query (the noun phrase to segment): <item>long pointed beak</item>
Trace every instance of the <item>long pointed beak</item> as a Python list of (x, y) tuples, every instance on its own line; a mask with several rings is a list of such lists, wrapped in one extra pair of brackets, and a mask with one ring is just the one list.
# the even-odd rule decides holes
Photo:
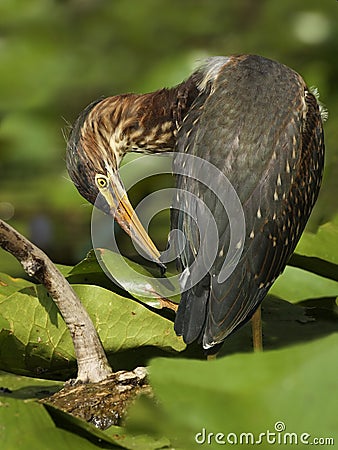
[(116, 174), (114, 177), (110, 177), (110, 186), (101, 192), (109, 206), (110, 212), (121, 227), (143, 251), (148, 258), (159, 266), (164, 273), (167, 267), (160, 261), (160, 253), (148, 234), (141, 223), (130, 202), (120, 177)]

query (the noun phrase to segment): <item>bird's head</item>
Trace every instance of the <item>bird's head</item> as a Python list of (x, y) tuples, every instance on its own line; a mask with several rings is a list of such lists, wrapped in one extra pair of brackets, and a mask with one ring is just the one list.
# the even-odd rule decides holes
[[(140, 222), (130, 203), (118, 170), (123, 156), (130, 151), (142, 151), (157, 147), (169, 148), (174, 145), (169, 142), (172, 137), (166, 124), (166, 133), (162, 132), (162, 145), (157, 135), (158, 128), (146, 129), (147, 122), (144, 108), (136, 95), (132, 94), (122, 95), (123, 96), (110, 97), (93, 102), (79, 116), (70, 134), (67, 147), (67, 168), (71, 178), (81, 195), (106, 213), (112, 215), (119, 224), (135, 241), (150, 259), (160, 265), (163, 270), (164, 266), (159, 260), (160, 254), (156, 247)], [(164, 144), (163, 135), (167, 142)]]

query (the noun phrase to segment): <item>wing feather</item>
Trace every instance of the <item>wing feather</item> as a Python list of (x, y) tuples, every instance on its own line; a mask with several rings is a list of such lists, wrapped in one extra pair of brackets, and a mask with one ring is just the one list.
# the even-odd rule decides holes
[(225, 282), (219, 283), (218, 278), (230, 241), (229, 218), (217, 196), (203, 183), (196, 180), (201, 178), (200, 167), (191, 164), (188, 176), (178, 175), (177, 187), (194, 195), (212, 211), (220, 235), (214, 263), (206, 273), (207, 262), (193, 266), (200, 244), (207, 239), (210, 228), (207, 222), (201, 228), (197, 201), (186, 202), (186, 212), (180, 211), (180, 206), (184, 200), (184, 192), (172, 203), (176, 211), (172, 218), (172, 228), (179, 228), (188, 238), (180, 258), (183, 269), (190, 268), (189, 276), (200, 281), (183, 293), (174, 329), (189, 343), (198, 338), (202, 339), (205, 348), (215, 345), (251, 317), (275, 279), (283, 270), (304, 228), (318, 194), (323, 165), (324, 146), (320, 114), (315, 97), (309, 93), (302, 79), (293, 71), (282, 65), (260, 57), (233, 57), (217, 71), (217, 75), (206, 83), (184, 120), (177, 139), (177, 155), (174, 160), (174, 173), (183, 164), (185, 155), (199, 156), (216, 166), (219, 171), (218, 188), (222, 190), (222, 175), (226, 176), (236, 191), (242, 204), (246, 222), (243, 253), (235, 269)]

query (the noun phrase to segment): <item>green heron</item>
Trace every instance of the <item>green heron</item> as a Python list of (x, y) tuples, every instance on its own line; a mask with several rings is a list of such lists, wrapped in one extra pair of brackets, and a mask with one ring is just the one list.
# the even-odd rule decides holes
[[(243, 208), (245, 223), (243, 240), (239, 243), (241, 254), (236, 266), (224, 281), (219, 276), (230, 241), (230, 219), (221, 203), (205, 184), (200, 182), (196, 173), (201, 167), (190, 167), (190, 173), (176, 175), (178, 193), (173, 200), (171, 220), (171, 228), (181, 230), (187, 239), (180, 255), (182, 294), (175, 321), (175, 330), (188, 344), (198, 339), (206, 350), (221, 343), (225, 338), (251, 318), (266, 295), (272, 284), (284, 269), (304, 229), (318, 195), (323, 172), (324, 146), (321, 112), (316, 98), (298, 73), (279, 63), (256, 55), (240, 55), (235, 56), (209, 58), (185, 81), (175, 87), (141, 95), (129, 94), (100, 99), (89, 105), (78, 118), (70, 135), (67, 151), (67, 165), (69, 173), (79, 192), (93, 204), (100, 192), (102, 197), (99, 207), (108, 214), (115, 210), (115, 218), (124, 230), (137, 241), (151, 259), (161, 265), (160, 254), (133, 212), (118, 171), (123, 156), (129, 152), (157, 153), (174, 151), (174, 174), (185, 161), (183, 155), (196, 156), (212, 164), (227, 178), (235, 190)], [(208, 224), (198, 233), (198, 202), (186, 200), (185, 193), (189, 193), (201, 200), (212, 213), (218, 232), (217, 253), (211, 266), (206, 269), (206, 263), (194, 264), (199, 247), (208, 234)], [(199, 280), (189, 285), (191, 279)]]

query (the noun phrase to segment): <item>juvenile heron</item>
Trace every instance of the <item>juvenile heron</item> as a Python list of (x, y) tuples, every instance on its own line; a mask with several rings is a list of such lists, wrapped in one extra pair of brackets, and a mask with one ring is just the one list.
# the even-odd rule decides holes
[[(210, 58), (185, 81), (175, 87), (141, 95), (129, 94), (110, 97), (95, 101), (84, 110), (77, 120), (69, 138), (67, 153), (67, 165), (70, 176), (80, 193), (89, 201), (94, 203), (100, 191), (104, 199), (98, 207), (109, 213), (117, 207), (115, 218), (124, 230), (135, 239), (153, 261), (161, 265), (159, 253), (133, 212), (118, 171), (119, 165), (124, 155), (129, 152), (158, 153), (175, 150), (174, 169), (184, 162), (182, 155), (198, 156), (214, 165), (232, 184), (241, 202), (245, 218), (245, 233), (240, 244), (242, 253), (237, 265), (225, 281), (220, 281), (218, 277), (229, 246), (230, 234), (229, 219), (222, 205), (211, 191), (201, 183), (191, 166), (191, 176), (179, 175), (176, 179), (177, 188), (195, 195), (209, 208), (215, 220), (219, 237), (214, 262), (205, 274), (203, 265), (193, 265), (201, 243), (207, 236), (209, 226), (198, 232), (198, 213), (196, 203), (187, 204), (185, 211), (181, 211), (184, 193), (174, 197), (171, 228), (182, 230), (187, 240), (179, 258), (183, 272), (181, 283), (183, 292), (175, 320), (175, 330), (188, 344), (198, 339), (206, 350), (220, 343), (231, 333), (252, 317), (275, 280), (283, 270), (301, 235), (317, 198), (322, 177), (324, 156), (324, 142), (320, 109), (315, 97), (298, 74), (284, 65), (259, 56), (240, 55), (236, 56)], [(200, 281), (186, 289), (187, 281), (195, 276)]]

